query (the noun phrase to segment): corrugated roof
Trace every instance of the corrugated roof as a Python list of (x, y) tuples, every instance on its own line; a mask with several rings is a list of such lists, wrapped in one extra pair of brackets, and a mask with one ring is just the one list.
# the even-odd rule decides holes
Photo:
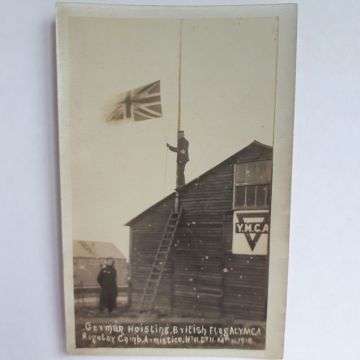
[(98, 258), (104, 258), (111, 257), (115, 259), (126, 259), (122, 253), (114, 244), (109, 242), (89, 241), (74, 240), (73, 245), (73, 257)]
[[(188, 183), (187, 183), (177, 191), (181, 192), (180, 193), (190, 185), (200, 179), (209, 174), (219, 167), (228, 162), (230, 163), (247, 151), (257, 149), (260, 156), (264, 152), (272, 152), (272, 147), (268, 145), (262, 143), (256, 140), (248, 145), (226, 159), (222, 161), (222, 162), (211, 168), (199, 176), (195, 178)], [(128, 221), (125, 225), (130, 226), (140, 218), (151, 210), (165, 201), (173, 197), (175, 198), (175, 192), (171, 193), (143, 211), (135, 217)]]

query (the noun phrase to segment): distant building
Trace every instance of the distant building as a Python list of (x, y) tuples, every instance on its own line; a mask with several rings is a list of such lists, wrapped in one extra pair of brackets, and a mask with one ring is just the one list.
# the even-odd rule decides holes
[(111, 257), (115, 261), (114, 265), (117, 272), (117, 284), (120, 289), (127, 287), (128, 272), (126, 259), (120, 250), (112, 243), (106, 242), (84, 241), (74, 241), (73, 243), (74, 287), (76, 299), (80, 299), (84, 302), (86, 297), (86, 304), (97, 305), (95, 304), (100, 288), (97, 282), (97, 276), (106, 258)]
[(131, 306), (134, 311), (155, 311), (176, 316), (207, 317), (219, 317), (226, 316), (252, 320), (266, 320), (268, 277), (268, 261), (270, 234), (271, 181), (272, 165), (272, 147), (254, 141), (249, 145), (187, 184), (178, 190), (180, 211), (173, 211), (177, 193), (172, 193), (125, 224), (130, 227), (130, 242)]

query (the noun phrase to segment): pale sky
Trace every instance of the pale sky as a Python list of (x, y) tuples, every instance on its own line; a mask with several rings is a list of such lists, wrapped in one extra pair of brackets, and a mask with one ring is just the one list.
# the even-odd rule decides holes
[[(177, 155), (166, 150), (166, 141), (176, 145), (178, 46), (179, 23), (174, 20), (123, 20), (111, 18), (70, 18), (70, 83), (71, 123), (73, 240), (112, 241), (128, 257), (128, 228), (123, 224), (174, 190)], [(250, 19), (227, 19), (185, 20), (183, 27), (182, 98), (182, 127), (190, 144), (190, 160), (186, 169), (186, 181), (191, 180), (255, 140), (272, 145), (273, 125), (276, 52), (277, 44), (275, 18), (254, 18)], [(114, 122), (106, 121), (121, 93), (157, 80), (161, 80), (161, 91), (163, 118), (139, 122), (122, 121)]]

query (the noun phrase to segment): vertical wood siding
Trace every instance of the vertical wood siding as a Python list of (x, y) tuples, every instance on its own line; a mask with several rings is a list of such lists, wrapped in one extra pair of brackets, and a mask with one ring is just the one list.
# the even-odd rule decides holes
[[(211, 171), (188, 184), (180, 192), (180, 202), (184, 212), (175, 237), (172, 251), (159, 288), (159, 293), (156, 303), (163, 313), (172, 313), (178, 316), (204, 317), (235, 316), (242, 319), (263, 320), (266, 316), (267, 278), (267, 256), (256, 256), (236, 255), (231, 253), (232, 239), (233, 165), (237, 162), (271, 159), (271, 149), (254, 146), (242, 151), (218, 166)], [(136, 309), (139, 304), (147, 276), (149, 274), (166, 221), (173, 206), (174, 198), (168, 197), (140, 216), (130, 224), (132, 243), (130, 264), (131, 268), (132, 304)]]

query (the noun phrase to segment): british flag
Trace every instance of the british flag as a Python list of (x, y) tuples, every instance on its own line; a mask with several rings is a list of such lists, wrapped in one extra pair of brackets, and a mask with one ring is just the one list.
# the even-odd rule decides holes
[(126, 93), (121, 94), (121, 99), (110, 117), (110, 120), (132, 119), (135, 121), (141, 121), (156, 118), (160, 118), (162, 114), (160, 88), (160, 80), (149, 84), (126, 92)]

